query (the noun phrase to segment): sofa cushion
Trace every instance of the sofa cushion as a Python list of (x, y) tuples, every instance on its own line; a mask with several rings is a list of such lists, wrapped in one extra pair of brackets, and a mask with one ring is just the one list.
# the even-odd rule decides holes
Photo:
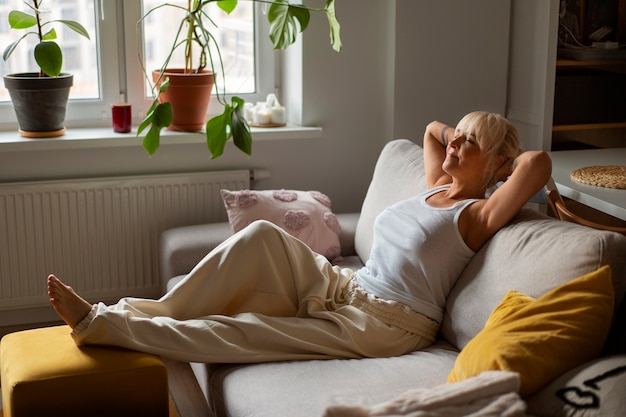
[(427, 190), (427, 186), (424, 169), (422, 148), (409, 140), (403, 139), (396, 139), (386, 144), (377, 161), (371, 181), (362, 206), (360, 216), (355, 234), (355, 249), (363, 264), (369, 257), (372, 245), (374, 220), (382, 210), (390, 205)]
[(331, 199), (319, 191), (310, 191), (288, 190), (241, 190), (237, 191), (221, 190), (229, 221), (235, 234), (253, 222), (261, 219), (269, 221), (280, 227), (306, 244), (314, 251), (325, 256), (331, 261), (339, 256), (341, 252), (339, 237), (341, 230), (336, 216), (331, 210)]
[[(327, 406), (339, 404), (360, 405), (372, 405), (392, 399), (410, 389), (431, 387), (445, 383), (447, 375), (451, 370), (458, 351), (445, 342), (440, 342), (423, 350), (398, 357), (369, 359), (339, 359), (265, 363), (246, 365), (220, 365), (211, 367), (210, 378), (211, 396), (214, 400), (216, 415), (289, 417), (300, 416), (322, 416)], [(209, 385), (200, 381), (201, 385)]]
[(578, 416), (593, 417), (622, 417), (626, 408), (626, 355), (622, 354), (597, 359), (567, 372), (553, 381), (540, 391), (527, 399), (528, 413), (538, 417), (553, 416), (574, 417)]
[(188, 274), (197, 263), (201, 261), (204, 256), (230, 236), (232, 235), (232, 230), (228, 222), (220, 222), (197, 225), (183, 226), (166, 230), (161, 234), (160, 241), (160, 249), (159, 253), (161, 286), (163, 293), (172, 288), (167, 282), (174, 277)]
[(520, 395), (530, 395), (561, 374), (594, 358), (600, 353), (607, 335), (613, 313), (613, 293), (610, 267), (604, 266), (598, 270), (582, 276), (557, 287), (536, 299), (511, 289), (488, 319), (484, 329), (468, 343), (458, 356), (447, 382), (456, 382), (472, 377), (489, 370), (501, 370), (519, 372), (521, 379)]
[(535, 298), (558, 286), (584, 274), (594, 271), (604, 265), (610, 265), (612, 272), (612, 280), (615, 296), (615, 306), (620, 305), (626, 287), (626, 237), (619, 234), (597, 230), (571, 223), (556, 220), (529, 209), (523, 209), (511, 223), (502, 229), (480, 249), (463, 272), (449, 295), (440, 332), (443, 337), (461, 350), (482, 330), (490, 314), (511, 288)]
[[(206, 224), (180, 227), (169, 229), (162, 233), (160, 240), (161, 281), (163, 294), (172, 289), (208, 253), (232, 235), (232, 228), (228, 222), (219, 222)], [(356, 254), (354, 248), (354, 237), (359, 213), (340, 213), (336, 215), (341, 228), (340, 243), (342, 252), (340, 257), (334, 260), (335, 264), (355, 270), (364, 265)]]

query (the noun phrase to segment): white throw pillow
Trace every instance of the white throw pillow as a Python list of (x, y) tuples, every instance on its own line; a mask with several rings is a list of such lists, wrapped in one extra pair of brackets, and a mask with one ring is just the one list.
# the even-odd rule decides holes
[(622, 354), (598, 359), (574, 369), (557, 378), (536, 394), (526, 399), (528, 413), (537, 417), (548, 416), (589, 417), (622, 417), (626, 411), (626, 354)]

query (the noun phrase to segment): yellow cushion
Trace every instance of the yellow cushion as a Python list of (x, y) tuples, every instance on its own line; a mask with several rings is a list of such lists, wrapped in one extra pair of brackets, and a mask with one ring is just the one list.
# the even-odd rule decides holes
[(489, 318), (483, 330), (476, 335), (458, 355), (453, 369), (448, 378), (448, 383), (466, 379), (487, 370), (505, 370), (519, 372), (521, 381), (520, 395), (525, 396), (530, 395), (561, 374), (598, 356), (608, 334), (613, 313), (614, 298), (610, 267), (604, 266), (596, 271), (579, 277), (548, 292), (538, 299), (510, 290)]
[(4, 417), (14, 417), (39, 415), (52, 416), (110, 416), (133, 415), (168, 416), (168, 392), (166, 367), (158, 356), (117, 348), (88, 346), (77, 348), (69, 334), (69, 326), (56, 326), (13, 333), (5, 336), (0, 343), (0, 369)]

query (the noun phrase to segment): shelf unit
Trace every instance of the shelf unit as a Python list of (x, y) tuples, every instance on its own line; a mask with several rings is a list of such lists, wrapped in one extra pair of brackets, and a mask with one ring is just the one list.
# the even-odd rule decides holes
[[(585, 60), (560, 58), (556, 60), (555, 87), (552, 136), (552, 150), (591, 148), (626, 147), (626, 72), (626, 56), (623, 52), (624, 48), (620, 48), (620, 52), (611, 57)], [(617, 9), (615, 34), (613, 40), (617, 40), (620, 46), (626, 44), (626, 0), (615, 0)], [(584, 26), (587, 19), (587, 8), (595, 0), (580, 0), (581, 8), (580, 34), (583, 34), (585, 44), (591, 44), (587, 34), (594, 29)], [(592, 50), (586, 57), (598, 58)]]
[(626, 61), (584, 61), (557, 59), (553, 128), (552, 133), (552, 150), (601, 147), (626, 147), (626, 77)]

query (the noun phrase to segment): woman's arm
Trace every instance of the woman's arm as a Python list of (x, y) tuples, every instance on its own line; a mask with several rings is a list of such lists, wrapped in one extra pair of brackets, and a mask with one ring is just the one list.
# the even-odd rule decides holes
[(494, 233), (509, 222), (528, 201), (532, 197), (544, 187), (550, 178), (552, 166), (551, 159), (545, 151), (527, 151), (517, 157), (512, 174), (485, 202), (481, 210), (481, 216), (486, 227)]
[(470, 248), (476, 251), (499, 230), (512, 220), (519, 211), (549, 180), (551, 173), (551, 160), (546, 152), (540, 151), (526, 151), (516, 158), (515, 167), (508, 180), (493, 193), (488, 199), (482, 200), (471, 205), (463, 212), (459, 220), (459, 228), (463, 238)]
[(427, 125), (424, 135), (423, 145), (424, 151), (424, 160), (426, 176), (428, 188), (449, 183), (452, 181), (451, 177), (443, 171), (442, 166), (446, 156), (446, 150), (449, 139), (453, 138), (454, 134), (454, 128), (437, 121), (433, 121)]

